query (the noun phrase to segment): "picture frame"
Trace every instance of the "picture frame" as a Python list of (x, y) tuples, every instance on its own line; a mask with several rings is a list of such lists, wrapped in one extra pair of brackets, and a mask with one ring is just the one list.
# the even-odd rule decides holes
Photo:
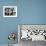
[[(25, 35), (22, 35), (21, 31), (27, 31), (28, 30), (28, 35), (31, 36), (30, 38), (29, 37), (28, 38), (26, 38), (26, 40), (31, 40), (31, 41), (46, 41), (46, 24), (20, 24), (18, 25), (18, 42), (20, 42), (20, 41), (25, 39), (25, 37), (23, 37), (23, 36), (25, 36)], [(33, 34), (30, 34), (31, 32), (33, 32)], [(23, 38), (21, 39), (22, 36)], [(34, 31), (36, 31), (35, 33)], [(37, 37), (35, 37), (36, 35)], [(30, 34), (30, 35), (29, 34)], [(33, 36), (33, 37), (32, 36)], [(31, 37), (32, 37), (32, 38)], [(34, 39), (33, 39), (34, 38)]]
[(3, 6), (3, 17), (17, 17), (17, 6)]

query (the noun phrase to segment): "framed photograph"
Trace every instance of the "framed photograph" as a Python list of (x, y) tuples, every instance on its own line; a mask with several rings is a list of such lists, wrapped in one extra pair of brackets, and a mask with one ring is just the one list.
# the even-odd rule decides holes
[(18, 26), (18, 39), (19, 37), (18, 41), (20, 42), (21, 40), (25, 40), (38, 41), (46, 41), (46, 25), (35, 25), (31, 24), (33, 25), (29, 24), (21, 24), (19, 25)]
[(3, 17), (17, 17), (17, 6), (3, 6)]

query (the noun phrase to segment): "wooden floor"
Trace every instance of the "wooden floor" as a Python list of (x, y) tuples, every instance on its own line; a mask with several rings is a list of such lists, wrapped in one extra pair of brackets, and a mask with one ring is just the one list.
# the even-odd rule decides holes
[[(12, 46), (46, 46), (46, 42), (38, 41), (32, 42), (31, 40), (25, 41), (27, 40), (21, 40), (19, 44), (20, 45), (16, 44)], [(8, 44), (0, 44), (0, 46), (8, 46)]]
[(21, 40), (19, 46), (46, 46), (46, 42), (42, 41), (36, 41), (32, 42), (31, 40), (25, 41), (27, 40), (23, 41), (25, 40)]
[[(0, 46), (9, 46), (7, 45), (9, 44), (0, 44)], [(10, 46), (18, 46), (18, 44), (13, 44), (15, 45), (9, 45)]]

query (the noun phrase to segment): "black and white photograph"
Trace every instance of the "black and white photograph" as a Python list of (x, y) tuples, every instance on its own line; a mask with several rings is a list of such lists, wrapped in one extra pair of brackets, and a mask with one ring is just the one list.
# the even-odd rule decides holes
[(18, 40), (20, 44), (20, 46), (30, 46), (35, 43), (35, 44), (39, 43), (40, 44), (42, 42), (46, 42), (46, 25), (37, 25), (25, 24), (21, 24), (19, 25), (18, 26), (18, 37), (19, 39)]
[(3, 6), (3, 17), (17, 17), (17, 6)]

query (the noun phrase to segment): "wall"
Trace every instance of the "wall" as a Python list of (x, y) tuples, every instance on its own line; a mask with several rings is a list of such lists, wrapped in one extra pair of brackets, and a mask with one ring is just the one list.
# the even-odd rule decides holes
[[(17, 35), (18, 30), (17, 29), (17, 25), (20, 24), (46, 24), (46, 0), (0, 0), (0, 44), (7, 44), (8, 42), (7, 35), (8, 37), (9, 32), (12, 32), (10, 31), (15, 32), (16, 32)], [(16, 18), (4, 18), (2, 13), (3, 9), (2, 11), (3, 7), (3, 5), (17, 5), (18, 7), (18, 17)], [(16, 44), (18, 42), (16, 39)]]

